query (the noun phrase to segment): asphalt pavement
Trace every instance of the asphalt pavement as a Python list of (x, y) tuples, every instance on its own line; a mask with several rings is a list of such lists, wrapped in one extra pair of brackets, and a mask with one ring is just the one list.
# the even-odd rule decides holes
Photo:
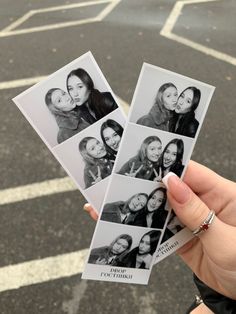
[[(236, 180), (236, 147), (235, 132), (236, 110), (235, 104), (236, 56), (235, 30), (236, 26), (235, 16), (236, 4), (234, 0), (202, 1), (192, 1), (186, 2), (173, 25), (172, 31), (177, 37), (172, 38), (160, 33), (178, 1), (164, 0), (119, 0), (105, 17), (96, 22), (96, 17), (112, 0), (104, 2), (53, 0), (37, 1), (17, 0), (0, 0), (0, 91), (1, 99), (0, 114), (1, 118), (0, 165), (1, 178), (0, 183), (0, 192), (28, 185), (66, 177), (65, 172), (14, 104), (11, 99), (30, 86), (31, 82), (52, 73), (89, 50), (92, 52), (114, 92), (129, 105), (131, 101), (142, 63), (147, 62), (216, 86), (216, 89), (195, 147), (192, 158), (232, 180)], [(48, 280), (39, 281), (33, 284), (24, 282), (24, 271), (20, 275), (12, 271), (8, 282), (16, 280), (23, 283), (13, 289), (0, 280), (0, 314), (7, 314), (61, 314), (120, 313), (155, 314), (183, 314), (197, 292), (192, 282), (192, 274), (177, 256), (173, 255), (154, 267), (148, 286), (122, 284), (81, 280), (81, 273), (68, 275), (62, 271), (58, 277), (48, 272)], [(81, 251), (89, 247), (95, 224), (82, 210), (85, 200), (78, 190), (67, 191), (19, 201), (6, 202), (0, 208), (0, 275), (14, 266), (33, 261), (43, 261), (49, 257), (55, 257)], [(45, 8), (62, 7), (51, 11)], [(84, 6), (70, 6), (84, 2)], [(21, 19), (28, 12), (28, 18)], [(34, 271), (33, 267), (26, 272)]]

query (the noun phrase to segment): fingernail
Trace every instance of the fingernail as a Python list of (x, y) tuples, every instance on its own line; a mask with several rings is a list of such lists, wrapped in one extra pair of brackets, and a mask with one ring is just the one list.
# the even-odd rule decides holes
[(168, 182), (168, 181), (171, 176), (176, 176), (176, 174), (172, 172), (169, 172), (167, 175), (162, 178), (162, 180), (165, 185), (167, 189), (169, 189)]
[(85, 209), (83, 210), (88, 210), (90, 208), (90, 204), (88, 203), (86, 203), (83, 208)]
[(190, 188), (181, 180), (180, 180), (178, 176), (171, 172), (170, 172), (163, 178), (163, 182), (166, 186), (168, 190), (171, 194), (172, 196), (178, 203), (183, 204), (187, 202), (190, 198), (191, 192)]

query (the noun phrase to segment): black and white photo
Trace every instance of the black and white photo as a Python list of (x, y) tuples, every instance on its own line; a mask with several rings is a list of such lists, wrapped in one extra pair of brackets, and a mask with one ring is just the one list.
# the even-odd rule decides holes
[(119, 108), (112, 91), (91, 53), (88, 52), (60, 69), (41, 82), (30, 88), (13, 99), (16, 104), (35, 129), (45, 143), (50, 148), (54, 147), (85, 129)]
[(199, 130), (210, 101), (213, 91), (212, 86), (206, 84), (160, 68), (148, 64), (144, 64), (139, 79), (132, 102), (129, 121), (135, 123), (148, 127), (174, 133), (188, 137), (195, 138)]
[(162, 179), (167, 173), (172, 172), (173, 172), (180, 177), (182, 174), (184, 167), (183, 161), (184, 149), (184, 143), (183, 139), (177, 138), (175, 138), (168, 142), (164, 148), (160, 158), (160, 170)]
[(99, 141), (96, 137), (86, 136), (79, 142), (78, 147), (80, 153), (83, 159), (85, 165), (84, 168), (84, 173), (83, 177), (85, 185), (85, 189), (99, 182), (110, 175), (112, 171), (114, 163), (114, 160), (110, 159), (110, 157), (104, 146), (103, 142)]
[(84, 68), (78, 68), (71, 71), (68, 75), (66, 81), (67, 90), (71, 97), (77, 107), (78, 115), (79, 113), (80, 118), (87, 122), (87, 123), (92, 124), (105, 116), (111, 112), (118, 108), (118, 107), (112, 95), (109, 91), (103, 92), (99, 91), (96, 87), (93, 80), (89, 74)]
[(150, 127), (166, 131), (170, 131), (171, 126), (171, 122), (173, 118), (175, 108), (177, 103), (178, 97), (178, 92), (176, 86), (172, 83), (168, 82), (160, 86), (157, 92), (157, 94), (154, 100), (154, 103), (149, 112), (145, 115), (139, 118), (137, 122), (139, 124)]
[(94, 82), (88, 72), (82, 68), (78, 68), (71, 71), (66, 78), (66, 85), (67, 91), (54, 87), (48, 90), (45, 96), (45, 102), (48, 108), (55, 118), (59, 129), (57, 136), (57, 142), (60, 143), (66, 140), (84, 129), (94, 123), (114, 110), (118, 108), (116, 103), (110, 92), (101, 92), (95, 88)]
[(155, 253), (161, 237), (161, 230), (156, 230), (149, 228), (133, 227), (128, 225), (116, 224), (100, 221), (96, 228), (84, 272), (83, 273), (82, 278), (87, 279), (92, 279), (110, 281), (131, 283), (146, 284), (148, 281), (153, 263), (155, 260)]
[(52, 88), (45, 94), (45, 102), (48, 108), (52, 114), (54, 116), (58, 126), (57, 142), (60, 143), (66, 140), (84, 129), (90, 125), (90, 124), (83, 119), (78, 113), (78, 110), (76, 110), (76, 104), (69, 94), (63, 90), (59, 88)]
[(151, 230), (144, 234), (141, 238), (137, 246), (133, 248), (130, 252), (125, 255), (120, 262), (120, 266), (125, 267), (131, 268), (146, 269), (150, 269), (150, 268), (152, 264), (153, 256), (157, 248), (158, 243), (161, 235), (161, 231), (159, 230)]
[(110, 156), (113, 156), (114, 161), (118, 152), (121, 140), (123, 133), (123, 127), (116, 121), (112, 119), (106, 119), (108, 120), (104, 121), (102, 125), (101, 124), (100, 134), (106, 150)]
[[(166, 199), (166, 190), (162, 183), (162, 178), (171, 172), (182, 178), (192, 152), (210, 100), (214, 90), (212, 86), (148, 64), (144, 64), (135, 91), (120, 148), (114, 167), (113, 172), (102, 208), (97, 226), (106, 224), (128, 228), (136, 233), (139, 229), (146, 230), (134, 245), (134, 240), (130, 251), (117, 263), (128, 269), (139, 269), (148, 270), (150, 262), (154, 256), (155, 261), (159, 261), (178, 249), (182, 245), (192, 238), (191, 232), (178, 221)], [(90, 274), (86, 271), (85, 278), (98, 278), (95, 274)], [(112, 275), (108, 272), (107, 276), (113, 280)], [(151, 243), (155, 244), (151, 250)], [(94, 236), (96, 240), (96, 230)], [(158, 244), (160, 239), (162, 243)]]
[(159, 176), (160, 160), (162, 152), (162, 144), (161, 139), (157, 136), (153, 135), (145, 138), (141, 144), (140, 148), (137, 150), (137, 154), (129, 159), (121, 168), (118, 173), (123, 175), (149, 180), (155, 180), (157, 177), (159, 181)]
[(147, 204), (148, 196), (146, 193), (138, 193), (133, 195), (127, 200), (120, 200), (110, 203), (105, 204), (105, 205), (102, 212), (101, 220), (103, 220), (116, 223), (120, 223), (130, 225), (139, 225), (141, 216), (140, 218), (140, 213), (143, 212)]
[[(161, 182), (162, 178), (169, 172), (173, 172), (180, 177), (183, 172), (184, 166), (188, 157), (190, 148), (192, 144), (192, 139), (185, 137), (179, 136), (175, 134), (143, 127), (139, 125), (132, 124), (130, 125), (123, 142), (124, 149), (121, 151), (115, 167), (115, 172), (121, 175), (123, 175), (152, 181)], [(136, 137), (137, 139), (134, 143), (133, 138)]]
[(100, 265), (106, 265), (119, 266), (125, 255), (129, 252), (132, 245), (133, 240), (131, 236), (128, 234), (122, 234), (118, 236), (117, 236), (111, 243), (105, 246), (100, 247), (92, 249), (89, 258), (88, 263), (90, 263)]
[(115, 161), (122, 135), (124, 126), (126, 121), (126, 117), (121, 107), (118, 107), (116, 98), (91, 53), (88, 52), (55, 72), (42, 81), (22, 93), (13, 99), (16, 104), (26, 118), (44, 142), (74, 181), (87, 199), (99, 213), (106, 190), (107, 184), (107, 179), (110, 175)]
[[(119, 146), (122, 136), (125, 120), (120, 110), (116, 110), (100, 120), (82, 132), (62, 143), (53, 149), (53, 151), (63, 165), (79, 185), (82, 190), (86, 190), (98, 184), (108, 177), (109, 177), (112, 171), (116, 157), (115, 150), (111, 152), (110, 146), (115, 144), (117, 151), (118, 151)], [(106, 127), (107, 123), (110, 125), (114, 125), (120, 129), (116, 133), (113, 129)], [(114, 141), (112, 137), (115, 137)]]
[[(107, 222), (150, 228), (163, 229), (169, 212), (167, 206), (166, 189), (162, 183), (136, 180), (135, 178), (126, 177), (117, 175), (114, 175), (109, 188), (109, 195), (105, 200), (100, 219)], [(123, 189), (119, 190), (122, 185)]]
[(195, 112), (197, 109), (201, 99), (201, 90), (194, 86), (190, 86), (183, 90), (179, 96), (174, 110), (174, 114), (172, 119), (170, 128), (170, 132), (194, 138), (198, 129), (199, 122), (196, 118), (196, 114)]

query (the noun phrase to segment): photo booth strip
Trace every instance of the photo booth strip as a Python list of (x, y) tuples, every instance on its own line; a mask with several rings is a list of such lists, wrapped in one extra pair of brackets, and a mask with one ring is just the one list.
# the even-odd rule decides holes
[[(86, 166), (84, 158), (79, 150), (79, 144), (83, 139), (92, 137), (102, 143), (101, 132), (102, 125), (109, 120), (114, 121), (124, 128), (126, 121), (126, 116), (116, 97), (96, 62), (91, 52), (89, 52), (69, 63), (37, 84), (18, 95), (13, 100), (22, 113), (35, 130), (51, 152), (74, 182), (80, 191), (92, 206), (99, 212), (103, 201), (114, 162), (115, 157), (107, 154), (102, 160), (100, 164), (94, 164), (92, 169)], [(70, 103), (75, 102), (69, 94), (67, 82), (70, 72), (79, 68), (85, 70), (90, 76), (92, 83), (85, 76), (84, 84), (94, 85), (94, 98), (98, 97), (100, 101), (104, 97), (104, 103), (114, 105), (111, 110), (104, 111), (100, 104), (96, 108), (97, 112), (86, 111), (82, 111), (79, 106), (74, 106), (72, 115), (65, 114), (60, 112), (57, 116), (50, 111), (46, 103), (46, 96), (51, 89), (59, 89), (63, 91)], [(91, 181), (96, 181), (96, 170), (102, 179), (95, 184)], [(90, 175), (92, 179), (86, 187), (86, 181)], [(89, 123), (88, 118), (98, 121)]]
[[(108, 239), (112, 239), (116, 228), (122, 229), (122, 233), (131, 235), (146, 234), (151, 228), (123, 224), (113, 221), (102, 221), (103, 207), (114, 198), (114, 183), (121, 176), (129, 182), (130, 190), (134, 192), (134, 186), (141, 183), (146, 186), (150, 183), (150, 193), (152, 190), (155, 177), (145, 176), (137, 176), (143, 168), (140, 164), (135, 168), (135, 163), (138, 159), (133, 158), (137, 153), (137, 147), (136, 143), (149, 136), (158, 137), (166, 146), (172, 139), (179, 138), (184, 144), (184, 158), (182, 173), (179, 177), (183, 177), (203, 122), (208, 107), (215, 88), (212, 86), (204, 83), (152, 65), (144, 63), (137, 83), (124, 133), (105, 197), (99, 219), (96, 226), (91, 245), (88, 260), (97, 244), (97, 240), (101, 234)], [(165, 258), (187, 242), (192, 238), (192, 233), (179, 222), (169, 207), (169, 214), (166, 219), (164, 228), (160, 230), (161, 234), (154, 254), (151, 254), (151, 259), (150, 267), (146, 268), (145, 267), (137, 268), (140, 266), (139, 259), (142, 255), (138, 248), (140, 243), (136, 246), (136, 267), (122, 267), (122, 262), (117, 266), (106, 264), (102, 266), (95, 262), (94, 264), (87, 262), (81, 278), (129, 283), (147, 284), (150, 276), (151, 270), (154, 264)], [(152, 117), (154, 103), (160, 100), (160, 96), (156, 90), (167, 83), (170, 83), (175, 86), (178, 94), (175, 100), (186, 97), (182, 91), (186, 91), (186, 88), (193, 87), (192, 92), (192, 96), (195, 100), (195, 118), (194, 122), (195, 130), (191, 132), (183, 130), (183, 120), (176, 119), (178, 113), (166, 114), (165, 117), (172, 116), (176, 124), (168, 130), (167, 126), (159, 128), (150, 123), (150, 125), (137, 123), (144, 116), (150, 118), (149, 111)], [(131, 160), (130, 169), (123, 173), (119, 173), (121, 165)], [(127, 184), (121, 184), (116, 186), (119, 187), (119, 196), (122, 189), (127, 189)], [(194, 98), (194, 94), (193, 90), (197, 90), (198, 97)], [(191, 92), (186, 92), (187, 96), (191, 98)], [(128, 174), (133, 174), (131, 179)], [(128, 192), (124, 190), (124, 196)], [(155, 227), (150, 230), (156, 231)], [(149, 190), (145, 188), (146, 193)], [(188, 124), (184, 127), (188, 128)], [(128, 258), (130, 253), (127, 253)]]

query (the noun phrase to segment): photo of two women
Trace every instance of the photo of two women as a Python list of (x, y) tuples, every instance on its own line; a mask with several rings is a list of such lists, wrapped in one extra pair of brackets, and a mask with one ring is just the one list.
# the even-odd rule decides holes
[[(192, 139), (174, 134), (169, 132), (169, 133), (159, 130), (154, 130), (150, 128), (145, 128), (137, 124), (130, 124), (123, 142), (123, 148), (116, 163), (115, 172), (120, 175), (157, 182), (161, 182), (163, 177), (170, 172), (172, 172), (181, 177), (190, 150), (192, 145)], [(136, 137), (136, 141), (132, 140)]]
[[(153, 256), (156, 250), (161, 234), (161, 230), (146, 230), (141, 228), (137, 229), (132, 228), (132, 230), (127, 226), (122, 226), (116, 225), (114, 228), (113, 224), (107, 224), (101, 223), (97, 232), (96, 241), (93, 245), (88, 259), (88, 263), (98, 265), (98, 267), (105, 266), (113, 266), (129, 268), (135, 268), (141, 270), (150, 269), (153, 260)], [(108, 238), (104, 237), (104, 233), (112, 235)]]

